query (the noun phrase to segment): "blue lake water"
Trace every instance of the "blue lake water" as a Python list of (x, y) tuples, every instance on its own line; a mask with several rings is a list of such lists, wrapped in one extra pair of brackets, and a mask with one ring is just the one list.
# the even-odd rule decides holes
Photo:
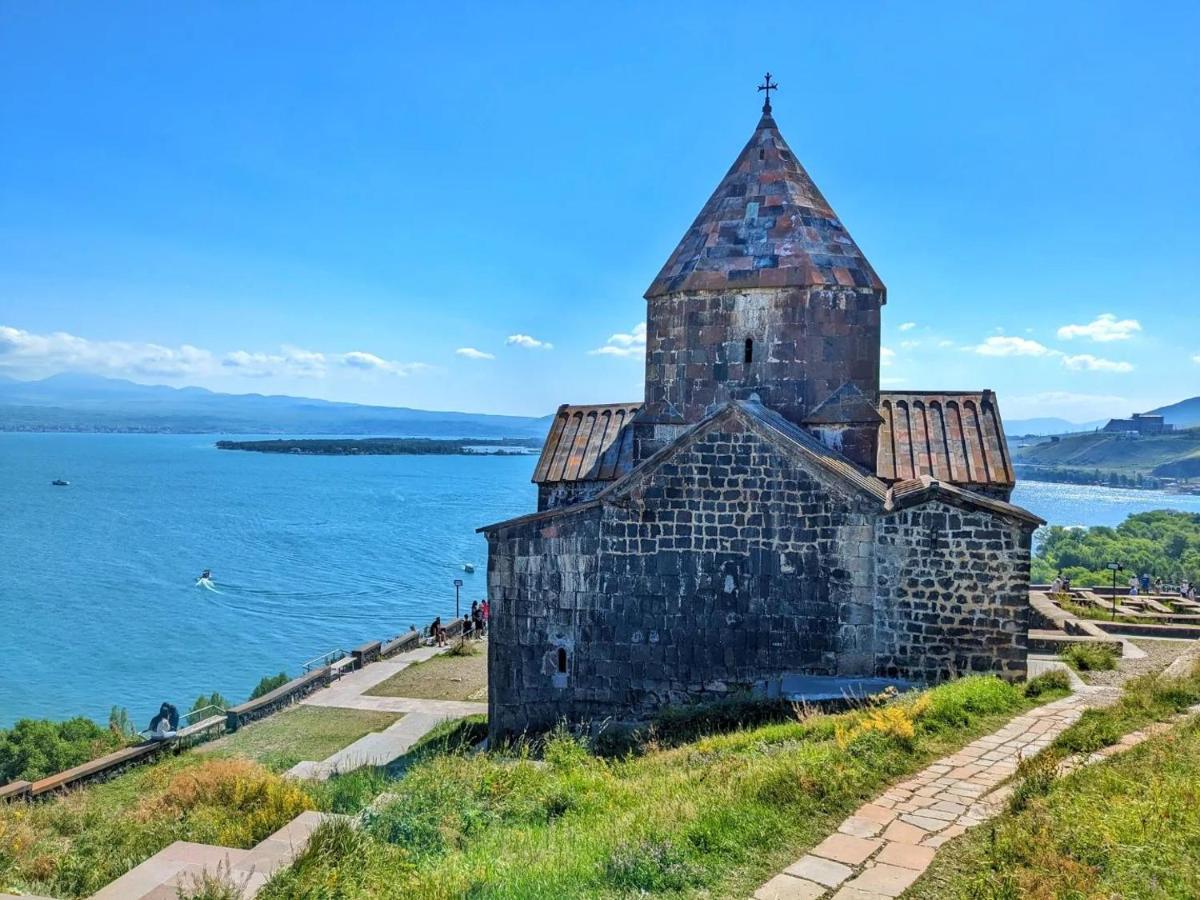
[[(198, 693), (217, 690), (234, 701), (243, 699), (262, 675), (283, 670), (296, 674), (302, 662), (331, 649), (389, 636), (454, 612), (453, 578), (464, 579), (463, 606), (485, 594), (486, 544), (475, 527), (534, 509), (533, 457), (322, 457), (217, 451), (214, 436), (0, 434), (0, 636), (5, 656), (0, 673), (0, 728), (23, 716), (60, 718), (80, 714), (105, 720), (111, 705), (126, 706), (141, 725), (165, 698), (187, 706)], [(1200, 497), (1026, 482), (1013, 499), (1057, 525), (1118, 524), (1129, 512), (1168, 507), (1200, 511)], [(212, 567), (215, 591), (195, 586), (196, 576)], [(55, 477), (72, 481), (65, 489), (49, 485)], [(477, 566), (474, 575), (462, 572), (464, 562)]]

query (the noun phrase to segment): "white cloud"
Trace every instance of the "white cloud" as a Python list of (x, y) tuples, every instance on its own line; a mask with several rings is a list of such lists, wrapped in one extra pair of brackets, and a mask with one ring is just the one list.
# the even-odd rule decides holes
[(620, 357), (640, 357), (644, 355), (646, 344), (646, 323), (637, 323), (628, 333), (615, 333), (608, 338), (606, 344), (588, 352), (593, 355), (606, 355)]
[(954, 346), (954, 342), (948, 339), (944, 339), (939, 341), (937, 346), (940, 348), (951, 348)]
[(1114, 361), (1086, 354), (1063, 356), (1063, 364), (1068, 368), (1074, 370), (1101, 371), (1119, 373), (1125, 373), (1133, 371), (1134, 367), (1131, 363), (1120, 361)]
[(109, 375), (132, 375), (170, 377), (193, 375), (210, 369), (213, 364), (212, 353), (185, 343), (174, 348), (152, 343), (113, 341), (94, 341), (64, 332), (37, 334), (7, 326), (0, 326), (0, 368), (36, 377), (64, 371), (75, 371)]
[(506, 345), (514, 345), (529, 349), (548, 350), (553, 349), (553, 344), (535, 338), (529, 335), (517, 333), (509, 336), (506, 340)]
[(921, 346), (921, 342), (917, 340), (904, 340), (906, 341), (901, 341), (900, 345), (902, 349), (913, 349)]
[(970, 348), (974, 352), (981, 355), (998, 357), (1019, 356), (1031, 356), (1038, 357), (1056, 353), (1034, 340), (1013, 336), (992, 336), (985, 339), (983, 343)]
[(351, 369), (368, 372), (381, 373), (404, 377), (414, 373), (424, 371), (430, 368), (426, 363), (403, 363), (384, 359), (374, 354), (362, 351), (351, 351), (340, 356), (337, 360), (340, 364)]
[(905, 322), (899, 325), (899, 330), (902, 332), (906, 332), (911, 330), (916, 327), (917, 323), (909, 321), (911, 322)]
[(405, 376), (428, 368), (425, 364), (394, 362), (364, 351), (331, 354), (285, 345), (277, 352), (236, 350), (219, 357), (211, 351), (186, 344), (174, 348), (152, 343), (113, 341), (96, 341), (63, 332), (37, 334), (7, 326), (0, 326), (0, 370), (35, 378), (63, 372), (81, 372), (112, 377), (190, 379), (229, 374), (252, 378), (286, 377), (301, 378), (322, 378), (334, 369)]
[(461, 347), (455, 350), (456, 355), (466, 358), (476, 360), (491, 360), (495, 358), (494, 354), (482, 351), (472, 347)]
[(881, 363), (882, 366), (891, 366), (895, 360), (896, 352), (890, 348), (886, 347), (881, 347), (880, 351)]
[(905, 383), (906, 379), (902, 377), (884, 377), (880, 379), (880, 385), (893, 386)]
[(221, 366), (248, 377), (259, 378), (273, 377), (284, 375), (321, 378), (328, 372), (327, 360), (324, 354), (299, 348), (284, 346), (279, 353), (253, 352), (242, 350), (230, 352), (222, 359)]
[(1130, 339), (1135, 333), (1142, 331), (1142, 326), (1137, 320), (1131, 319), (1117, 320), (1116, 316), (1110, 313), (1104, 313), (1086, 325), (1074, 324), (1066, 325), (1058, 329), (1057, 334), (1060, 339), (1070, 340), (1079, 336), (1097, 342), (1110, 342)]
[(1191, 359), (1193, 363), (1200, 365), (1200, 354), (1192, 355)]

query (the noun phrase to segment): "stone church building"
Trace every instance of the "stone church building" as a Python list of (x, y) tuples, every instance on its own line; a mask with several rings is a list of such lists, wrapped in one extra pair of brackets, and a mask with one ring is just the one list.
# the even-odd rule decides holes
[(977, 671), (1021, 679), (1026, 672), (1031, 534), (1042, 520), (1008, 501), (1015, 480), (995, 395), (985, 391), (879, 391), (881, 312), (887, 298), (884, 284), (782, 137), (767, 103), (752, 136), (647, 291), (645, 395), (641, 402), (559, 407), (535, 471), (538, 511), (481, 529), (489, 540), (489, 721), (494, 736), (550, 727), (557, 721), (637, 718), (666, 703), (713, 699), (741, 689), (776, 697), (800, 676), (893, 677), (924, 683)]

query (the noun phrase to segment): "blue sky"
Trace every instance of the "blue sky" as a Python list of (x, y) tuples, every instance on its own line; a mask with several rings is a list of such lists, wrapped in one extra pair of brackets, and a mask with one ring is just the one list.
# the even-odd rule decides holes
[(781, 86), (773, 105), (781, 130), (886, 283), (884, 387), (997, 390), (1007, 418), (1062, 414), (1077, 421), (1141, 409), (1200, 393), (1198, 110), (1200, 6), (1168, 3), (868, 3), (743, 6), (720, 3), (559, 5), (243, 2), (180, 4), (0, 3), (0, 373), (26, 378), (70, 370), (233, 391), (277, 392), (419, 407), (543, 415), (560, 403), (640, 399), (642, 293), (751, 133), (759, 112), (755, 85), (768, 68)]

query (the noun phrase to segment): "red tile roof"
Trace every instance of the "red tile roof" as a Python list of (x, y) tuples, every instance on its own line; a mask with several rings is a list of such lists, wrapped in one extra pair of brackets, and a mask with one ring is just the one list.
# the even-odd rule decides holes
[(532, 479), (534, 483), (573, 481), (611, 481), (629, 472), (633, 466), (633, 434), (629, 424), (640, 407), (640, 403), (578, 406), (564, 405), (559, 408), (552, 424)]
[(878, 410), (883, 419), (879, 432), (876, 472), (879, 478), (889, 482), (905, 481), (926, 476), (960, 486), (1012, 488), (1015, 480), (1000, 416), (993, 392), (985, 390), (980, 392), (881, 392)]
[(860, 287), (883, 291), (884, 285), (803, 167), (799, 164), (769, 114), (764, 114), (751, 138), (645, 294), (648, 299), (676, 291), (739, 288), (803, 286)]

